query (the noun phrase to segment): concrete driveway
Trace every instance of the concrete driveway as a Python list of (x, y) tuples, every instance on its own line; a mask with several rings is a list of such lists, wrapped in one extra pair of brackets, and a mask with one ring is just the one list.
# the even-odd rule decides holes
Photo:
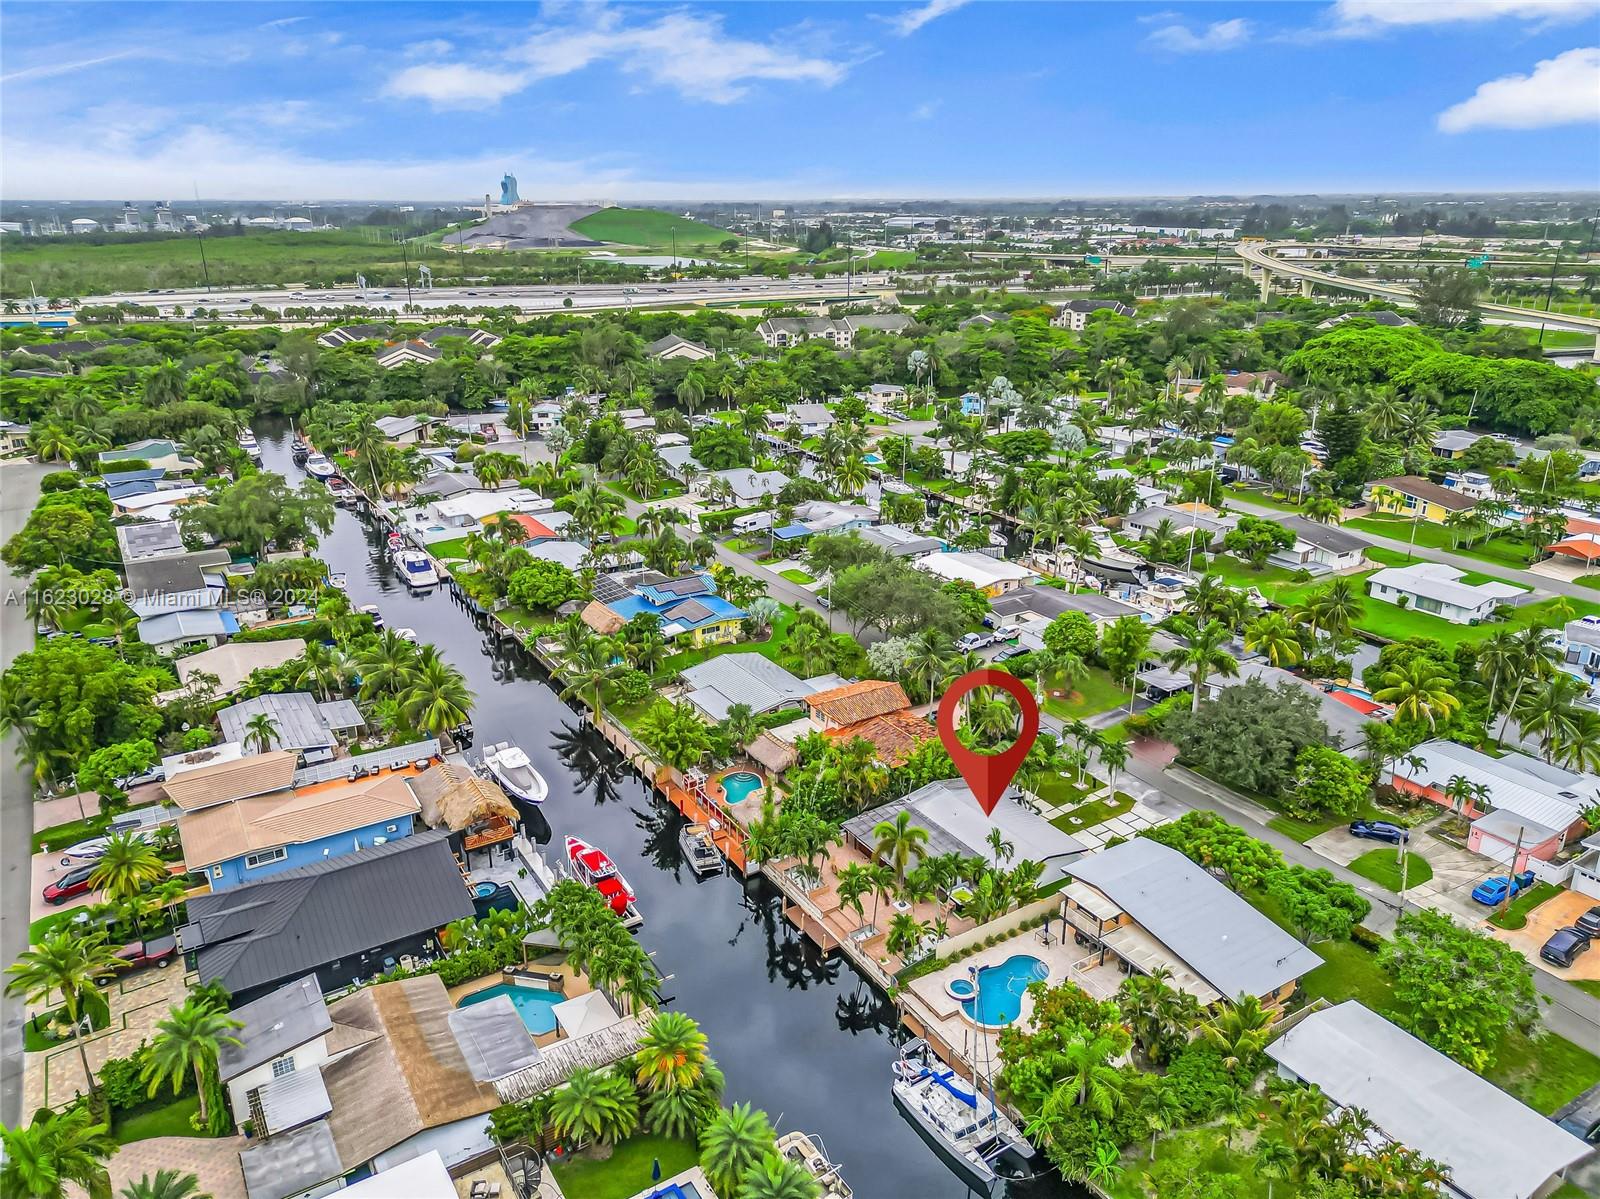
[(1485, 925), (1485, 931), (1515, 947), (1535, 966), (1565, 980), (1600, 980), (1600, 949), (1594, 949), (1576, 959), (1574, 965), (1568, 968), (1553, 967), (1539, 958), (1539, 949), (1555, 930), (1572, 925), (1578, 917), (1599, 902), (1592, 897), (1573, 891), (1564, 891), (1530, 912), (1525, 926), (1519, 930), (1503, 930), (1490, 925)]
[[(1411, 829), (1409, 854), (1425, 858), (1434, 874), (1428, 882), (1408, 887), (1405, 898), (1411, 903), (1444, 911), (1472, 925), (1481, 922), (1489, 912), (1470, 898), (1470, 891), (1482, 878), (1501, 871), (1491, 859), (1454, 846), (1430, 835), (1424, 825)], [(1355, 859), (1376, 849), (1394, 853), (1396, 848), (1387, 843), (1354, 837), (1342, 825), (1306, 841), (1306, 847), (1340, 866), (1347, 866)]]

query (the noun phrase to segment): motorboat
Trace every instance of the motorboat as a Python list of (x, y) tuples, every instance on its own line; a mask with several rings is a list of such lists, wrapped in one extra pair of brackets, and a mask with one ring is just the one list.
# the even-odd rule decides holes
[(342, 591), (346, 591), (348, 585), (347, 574), (340, 572), (332, 572), (326, 578), (326, 583), (330, 588)]
[(373, 623), (373, 631), (380, 632), (385, 628), (385, 621), (377, 604), (364, 604), (357, 608), (357, 613), (370, 617)]
[(259, 461), (262, 455), (257, 440), (252, 431), (247, 428), (240, 431), (237, 438), (238, 445), (251, 459)]
[(722, 855), (715, 843), (710, 826), (704, 823), (693, 822), (685, 825), (680, 831), (678, 838), (685, 862), (698, 877), (721, 872), (724, 866)]
[(298, 438), (291, 444), (291, 460), (298, 465), (304, 466), (311, 453), (310, 446), (304, 441)]
[[(61, 865), (66, 866), (74, 863), (95, 862), (104, 856), (111, 840), (110, 836), (101, 836), (76, 843), (61, 850)], [(134, 835), (138, 840), (147, 840), (143, 833), (134, 832), (130, 835)]]
[(304, 468), (307, 474), (316, 479), (325, 481), (333, 477), (336, 473), (336, 467), (326, 456), (320, 453), (310, 453), (304, 464)]
[(903, 1046), (900, 1057), (894, 1064), (892, 1090), (897, 1109), (972, 1189), (990, 1194), (1002, 1180), (1021, 1181), (1035, 1177), (1043, 1167), (1038, 1153), (1012, 1122), (983, 1091), (955, 1075), (955, 1071), (941, 1061), (924, 1040), (914, 1037)]
[(408, 627), (399, 627), (394, 630), (395, 637), (403, 641), (416, 645), (419, 641), (418, 633), (412, 628)]
[(509, 741), (487, 745), (484, 750), (484, 765), (497, 783), (508, 793), (528, 803), (542, 804), (548, 796), (548, 788), (545, 780), (533, 766), (524, 750)]
[(777, 1138), (776, 1148), (780, 1156), (794, 1163), (816, 1180), (820, 1189), (820, 1199), (852, 1199), (852, 1190), (842, 1177), (839, 1167), (828, 1158), (819, 1137), (799, 1131), (792, 1131)]
[(347, 481), (337, 476), (326, 479), (326, 487), (335, 504), (341, 506), (352, 506), (358, 498), (358, 494), (355, 488)]
[(424, 590), (438, 584), (440, 580), (432, 560), (427, 554), (416, 550), (405, 550), (395, 555), (395, 564), (407, 586), (415, 590)]
[(568, 835), (565, 840), (565, 848), (574, 873), (580, 881), (596, 889), (608, 902), (613, 911), (620, 915), (627, 915), (633, 907), (636, 894), (606, 853), (577, 837)]

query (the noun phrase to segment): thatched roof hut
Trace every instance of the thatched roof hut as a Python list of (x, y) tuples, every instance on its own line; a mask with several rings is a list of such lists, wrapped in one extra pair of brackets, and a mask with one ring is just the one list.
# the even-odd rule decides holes
[(410, 780), (411, 789), (420, 802), (423, 817), (430, 826), (444, 826), (457, 832), (498, 818), (514, 823), (520, 818), (515, 805), (496, 782), (480, 777), (464, 767), (449, 762), (436, 765)]

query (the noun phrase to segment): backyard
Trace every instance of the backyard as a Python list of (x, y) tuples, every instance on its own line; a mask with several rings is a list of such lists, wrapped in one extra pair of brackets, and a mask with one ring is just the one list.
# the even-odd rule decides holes
[(552, 1172), (564, 1194), (591, 1199), (623, 1199), (650, 1190), (654, 1165), (659, 1162), (661, 1179), (670, 1177), (698, 1164), (697, 1146), (687, 1140), (644, 1134), (639, 1134), (620, 1142), (604, 1161), (581, 1156), (555, 1165)]
[[(1043, 710), (1053, 716), (1066, 720), (1079, 719), (1111, 710), (1128, 701), (1128, 689), (1117, 683), (1108, 671), (1098, 667), (1092, 667), (1077, 680), (1075, 689), (1062, 699), (1050, 694), (1043, 705)], [(1059, 690), (1059, 675), (1055, 681)], [(1051, 683), (1047, 680), (1047, 690)]]

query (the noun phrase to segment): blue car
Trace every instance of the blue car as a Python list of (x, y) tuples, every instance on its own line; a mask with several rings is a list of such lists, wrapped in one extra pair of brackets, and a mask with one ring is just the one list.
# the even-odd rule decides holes
[(1484, 880), (1473, 889), (1470, 896), (1477, 902), (1490, 906), (1496, 905), (1509, 898), (1513, 898), (1534, 884), (1535, 877), (1532, 871), (1525, 871), (1508, 878), (1504, 876), (1495, 876)]

